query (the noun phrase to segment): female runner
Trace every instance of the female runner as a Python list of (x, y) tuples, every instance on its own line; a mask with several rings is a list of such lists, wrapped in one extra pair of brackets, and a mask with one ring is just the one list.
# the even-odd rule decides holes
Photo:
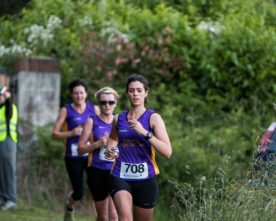
[[(155, 159), (155, 151), (170, 159), (172, 153), (172, 149), (165, 125), (160, 115), (145, 107), (149, 89), (147, 80), (142, 75), (131, 75), (127, 81), (126, 90), (129, 101), (131, 106), (129, 111), (125, 111), (114, 117), (112, 130), (109, 138), (107, 144), (106, 158), (116, 160), (111, 173), (109, 188), (110, 193), (113, 198), (118, 215), (120, 221), (129, 221), (134, 219), (136, 221), (147, 221), (151, 220), (157, 197), (157, 187), (156, 176), (159, 172)], [(114, 148), (118, 146), (119, 150), (118, 158)]]
[[(107, 160), (104, 155), (106, 147), (107, 140), (112, 127), (112, 122), (114, 117), (113, 113), (118, 99), (118, 93), (113, 89), (108, 87), (104, 87), (98, 91), (95, 95), (99, 105), (100, 114), (91, 116), (86, 122), (79, 143), (78, 147), (78, 151), (80, 154), (89, 153), (91, 157), (91, 161), (88, 168), (88, 184), (91, 193), (94, 200), (97, 213), (97, 221), (105, 221), (112, 220), (116, 221), (118, 217), (114, 205), (113, 201), (108, 192), (108, 182), (111, 170), (114, 160)], [(87, 142), (91, 135), (92, 134), (93, 141), (88, 144)]]

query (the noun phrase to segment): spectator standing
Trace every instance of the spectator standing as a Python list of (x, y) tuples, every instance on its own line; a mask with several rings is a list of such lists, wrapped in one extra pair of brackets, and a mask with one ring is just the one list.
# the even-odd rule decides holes
[(8, 210), (17, 207), (17, 194), (16, 171), (16, 163), (17, 141), (17, 131), (18, 113), (16, 105), (12, 102), (11, 98), (11, 94), (6, 86), (0, 87), (0, 201), (2, 210)]

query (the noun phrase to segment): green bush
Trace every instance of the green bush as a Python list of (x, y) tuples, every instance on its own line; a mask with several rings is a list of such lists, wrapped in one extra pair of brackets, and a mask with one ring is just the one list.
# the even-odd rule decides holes
[(30, 206), (38, 204), (43, 207), (52, 208), (59, 208), (70, 188), (69, 181), (65, 169), (63, 157), (64, 153), (64, 143), (61, 141), (53, 140), (51, 137), (51, 133), (52, 125), (41, 127), (36, 129), (34, 137), (36, 138), (32, 145), (27, 150), (22, 152), (21, 161), (22, 166), (18, 170), (18, 182), (25, 185), (18, 185), (18, 191), (21, 195), (20, 198), (25, 199)]

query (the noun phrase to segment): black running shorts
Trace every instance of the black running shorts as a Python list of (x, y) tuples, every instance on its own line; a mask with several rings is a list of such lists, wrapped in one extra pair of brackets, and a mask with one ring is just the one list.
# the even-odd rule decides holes
[(113, 198), (117, 191), (124, 190), (125, 190), (129, 192), (132, 196), (133, 200), (133, 205), (143, 208), (154, 208), (156, 204), (158, 193), (158, 188), (157, 184), (156, 177), (151, 178), (149, 179), (138, 181), (127, 181), (122, 179), (118, 177), (110, 176), (109, 189), (109, 193)]
[(108, 183), (110, 175), (110, 170), (104, 170), (93, 167), (88, 167), (88, 175), (87, 182), (92, 196), (95, 201), (101, 201), (107, 198), (109, 194), (108, 191)]

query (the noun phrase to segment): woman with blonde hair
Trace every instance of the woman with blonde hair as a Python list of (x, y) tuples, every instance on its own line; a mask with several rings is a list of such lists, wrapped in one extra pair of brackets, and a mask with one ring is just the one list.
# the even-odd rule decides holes
[[(97, 101), (99, 106), (100, 111), (99, 115), (94, 115), (87, 119), (78, 145), (78, 151), (80, 154), (89, 153), (90, 159), (88, 170), (88, 185), (92, 196), (94, 200), (97, 213), (97, 221), (117, 220), (117, 215), (112, 199), (109, 195), (108, 190), (108, 183), (111, 169), (115, 160), (107, 160), (104, 155), (106, 148), (107, 141), (110, 131), (112, 127), (112, 122), (114, 117), (113, 113), (117, 103), (119, 97), (116, 91), (109, 87), (105, 87), (97, 91), (95, 95)], [(88, 142), (91, 136), (90, 144)]]

